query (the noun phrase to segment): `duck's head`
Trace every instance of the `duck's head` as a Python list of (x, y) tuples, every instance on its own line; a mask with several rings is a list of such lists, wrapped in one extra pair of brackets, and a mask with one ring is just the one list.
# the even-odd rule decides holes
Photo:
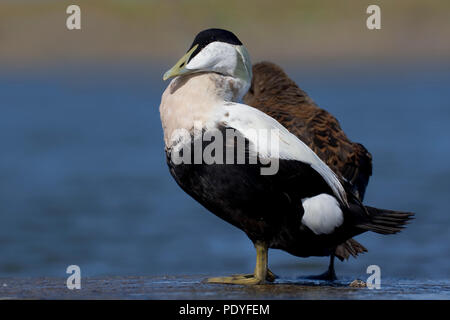
[(207, 29), (197, 34), (191, 46), (185, 55), (169, 70), (163, 75), (163, 80), (179, 76), (202, 72), (212, 72), (238, 79), (250, 85), (252, 76), (252, 67), (249, 55), (246, 49), (239, 39), (231, 32), (222, 29)]

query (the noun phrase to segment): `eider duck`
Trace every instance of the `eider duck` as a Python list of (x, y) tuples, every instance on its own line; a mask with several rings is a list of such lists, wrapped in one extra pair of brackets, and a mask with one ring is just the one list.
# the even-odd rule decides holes
[(340, 177), (303, 141), (270, 115), (253, 107), (239, 102), (251, 87), (252, 67), (247, 49), (232, 32), (220, 29), (208, 29), (199, 33), (185, 55), (163, 76), (164, 80), (173, 78), (161, 97), (160, 111), (163, 130), (167, 163), (171, 174), (180, 187), (212, 213), (245, 232), (256, 248), (256, 266), (253, 274), (208, 278), (209, 283), (248, 284), (260, 284), (274, 280), (274, 275), (268, 268), (268, 248), (281, 249), (297, 257), (328, 256), (334, 253), (337, 246), (366, 231), (388, 234), (399, 233), (413, 213), (379, 209), (363, 205), (353, 194), (349, 185)]
[[(362, 144), (350, 141), (342, 129), (337, 119), (327, 111), (318, 107), (316, 103), (276, 64), (269, 62), (261, 62), (254, 65), (252, 69), (253, 75), (250, 88), (243, 98), (245, 103), (262, 111), (274, 118), (310, 147), (338, 176), (343, 178), (348, 185), (352, 195), (362, 202), (372, 171), (372, 156)], [(355, 257), (360, 253), (367, 252), (366, 248), (353, 239), (349, 239), (344, 243), (337, 246), (335, 252), (330, 255), (330, 261), (328, 271), (318, 276), (313, 276), (308, 278), (332, 280), (337, 279), (334, 268), (334, 257), (337, 256), (341, 261), (351, 256)]]

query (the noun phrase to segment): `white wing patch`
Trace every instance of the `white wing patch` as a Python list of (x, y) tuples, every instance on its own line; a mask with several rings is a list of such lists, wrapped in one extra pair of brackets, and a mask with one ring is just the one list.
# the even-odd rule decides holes
[(314, 197), (302, 199), (302, 203), (304, 210), (304, 214), (302, 218), (302, 222), (317, 235), (322, 234), (329, 234), (342, 224), (344, 219), (342, 211), (340, 208), (339, 204), (335, 198), (327, 194), (320, 194)]
[[(347, 205), (346, 193), (341, 183), (335, 174), (306, 144), (288, 131), (287, 129), (274, 119), (263, 112), (247, 105), (227, 102), (220, 108), (216, 108), (217, 112), (214, 116), (213, 122), (218, 123), (223, 123), (238, 130), (257, 148), (256, 152), (262, 157), (269, 158), (272, 156), (279, 156), (280, 159), (301, 161), (308, 164), (321, 175), (338, 199), (343, 203)], [(253, 133), (255, 129), (257, 130), (264, 129), (268, 131), (277, 133), (278, 143), (278, 150), (271, 150), (272, 143), (269, 141), (262, 141), (263, 139), (258, 140)], [(245, 134), (250, 131), (252, 130), (251, 134)]]

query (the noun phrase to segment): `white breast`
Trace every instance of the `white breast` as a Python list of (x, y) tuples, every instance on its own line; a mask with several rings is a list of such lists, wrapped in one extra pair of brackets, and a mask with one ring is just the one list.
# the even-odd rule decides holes
[(249, 85), (246, 81), (216, 74), (217, 73), (194, 73), (173, 79), (162, 95), (160, 107), (160, 112), (161, 120), (164, 132), (164, 139), (167, 147), (171, 147), (171, 140), (178, 130), (183, 130), (192, 131), (195, 124), (199, 124), (205, 128), (214, 125), (214, 120), (215, 110), (221, 110), (222, 106), (225, 101), (233, 101), (241, 97), (248, 89)]

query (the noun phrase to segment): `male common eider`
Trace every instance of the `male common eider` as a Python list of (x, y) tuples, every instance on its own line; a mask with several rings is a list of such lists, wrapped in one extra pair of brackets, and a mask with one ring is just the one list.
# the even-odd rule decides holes
[(207, 279), (211, 283), (258, 284), (275, 280), (268, 268), (268, 248), (281, 249), (299, 257), (328, 256), (334, 253), (337, 246), (366, 231), (372, 231), (382, 234), (392, 234), (400, 231), (413, 214), (364, 206), (353, 194), (351, 187), (343, 178), (339, 177), (300, 139), (274, 118), (259, 110), (239, 102), (249, 89), (252, 77), (252, 66), (247, 51), (238, 38), (231, 32), (219, 29), (209, 29), (199, 33), (188, 51), (164, 76), (164, 80), (174, 78), (164, 92), (161, 101), (160, 110), (165, 142), (166, 159), (172, 175), (181, 188), (214, 214), (244, 231), (253, 243), (257, 252), (256, 266), (253, 274)]
[[(296, 85), (279, 66), (269, 62), (259, 62), (252, 67), (253, 74), (251, 87), (242, 100), (247, 104), (254, 107), (266, 113), (278, 121), (307, 145), (339, 176), (345, 179), (351, 192), (362, 203), (369, 179), (372, 174), (372, 156), (363, 145), (351, 142), (341, 128), (338, 120), (325, 110), (319, 108), (307, 94)], [(366, 248), (351, 238), (344, 243), (337, 246), (335, 253), (331, 254), (329, 267), (327, 271), (321, 275), (309, 278), (332, 280), (336, 279), (334, 268), (334, 257), (337, 256), (341, 260), (347, 259), (351, 254), (354, 258), (360, 253), (367, 252)]]

